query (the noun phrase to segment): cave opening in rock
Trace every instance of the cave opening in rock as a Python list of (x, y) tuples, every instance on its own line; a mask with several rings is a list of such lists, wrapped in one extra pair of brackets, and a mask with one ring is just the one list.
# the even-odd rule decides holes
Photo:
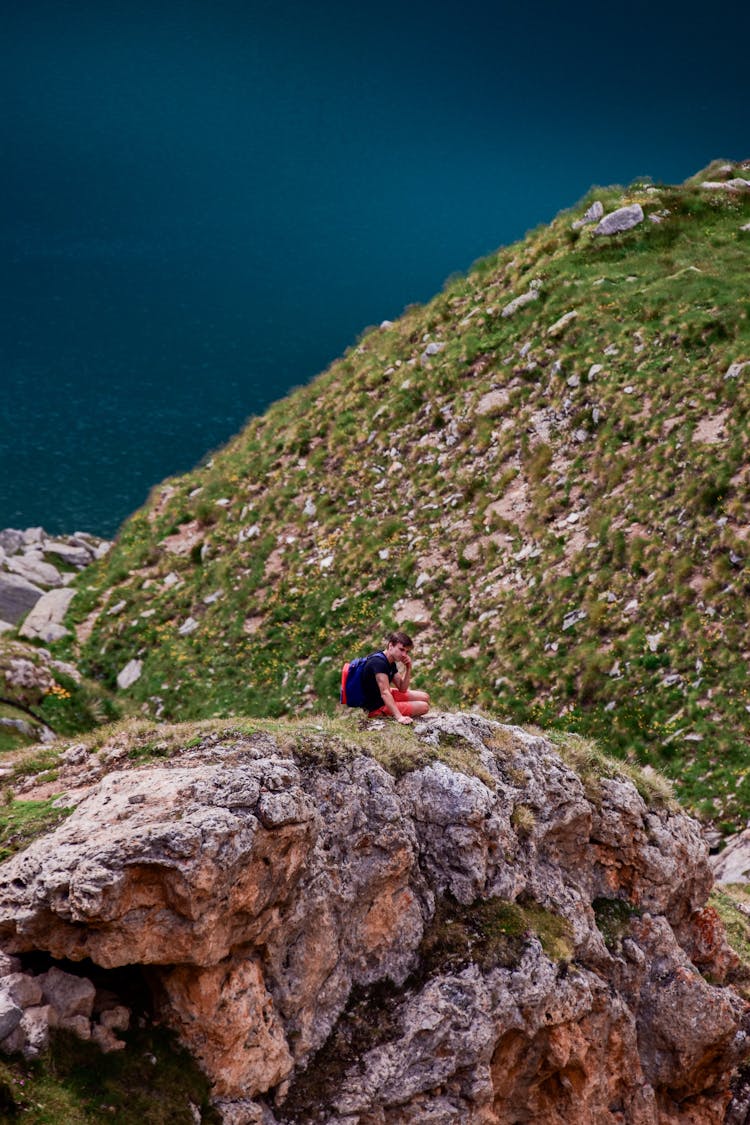
[(37, 976), (54, 967), (66, 973), (90, 980), (97, 991), (93, 1014), (98, 1015), (100, 1009), (120, 1004), (130, 1009), (133, 1022), (154, 1022), (158, 1008), (159, 988), (155, 968), (139, 964), (126, 965), (108, 969), (87, 958), (77, 961), (55, 958), (45, 951), (36, 950), (18, 955), (24, 972)]

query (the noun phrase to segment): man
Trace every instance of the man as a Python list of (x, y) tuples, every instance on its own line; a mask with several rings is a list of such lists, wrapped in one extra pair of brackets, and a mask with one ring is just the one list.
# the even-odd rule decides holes
[[(369, 655), (365, 665), (362, 681), (365, 704), (369, 717), (390, 716), (403, 724), (411, 724), (414, 717), (423, 716), (429, 709), (430, 699), (426, 692), (409, 689), (412, 668), (411, 651), (414, 643), (405, 632), (400, 631), (389, 634), (385, 650)], [(404, 667), (403, 673), (398, 671), (399, 662)]]

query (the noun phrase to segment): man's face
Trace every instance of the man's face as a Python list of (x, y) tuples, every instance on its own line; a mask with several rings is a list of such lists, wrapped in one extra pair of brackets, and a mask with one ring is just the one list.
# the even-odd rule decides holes
[(409, 657), (410, 651), (409, 647), (399, 642), (390, 646), (391, 654), (391, 659), (397, 662), (404, 662)]

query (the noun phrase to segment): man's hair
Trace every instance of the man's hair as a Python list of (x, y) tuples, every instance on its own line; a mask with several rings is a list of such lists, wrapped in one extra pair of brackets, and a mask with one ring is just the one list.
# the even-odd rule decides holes
[(389, 634), (387, 638), (387, 645), (395, 645), (400, 644), (404, 646), (404, 648), (411, 649), (413, 646), (413, 642), (410, 636), (405, 631), (396, 631)]

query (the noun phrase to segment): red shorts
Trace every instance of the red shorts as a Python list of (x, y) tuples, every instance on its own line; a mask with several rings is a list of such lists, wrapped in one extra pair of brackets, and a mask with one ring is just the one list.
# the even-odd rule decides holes
[[(403, 692), (396, 689), (392, 689), (392, 695), (397, 707), (401, 714), (405, 716), (414, 717), (414, 713), (412, 709), (415, 702), (408, 699), (408, 693)], [(385, 705), (368, 713), (368, 717), (386, 716), (390, 718), (390, 713)]]

